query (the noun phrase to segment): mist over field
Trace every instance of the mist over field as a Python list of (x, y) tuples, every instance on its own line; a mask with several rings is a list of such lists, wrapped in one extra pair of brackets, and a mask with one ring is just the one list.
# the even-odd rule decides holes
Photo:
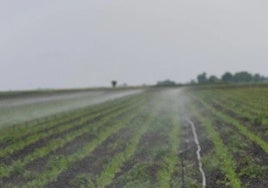
[(42, 94), (42, 91), (38, 94), (27, 96), (19, 96), (11, 97), (7, 99), (0, 98), (0, 128), (20, 123), (55, 114), (64, 113), (76, 110), (83, 108), (123, 97), (140, 93), (144, 90), (139, 90), (116, 91), (105, 91), (101, 90), (95, 91), (75, 91), (67, 93), (59, 93), (55, 92)]
[(1, 0), (0, 6), (0, 188), (71, 188), (82, 187), (113, 188), (117, 187), (136, 188), (219, 188), (227, 187), (240, 188), (268, 188), (268, 5), (266, 0), (201, 0), (72, 0), (48, 0), (44, 1), (28, 0)]

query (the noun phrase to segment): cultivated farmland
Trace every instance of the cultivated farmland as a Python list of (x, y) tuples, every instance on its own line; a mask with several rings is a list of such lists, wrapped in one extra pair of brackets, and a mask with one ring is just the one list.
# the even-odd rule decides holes
[[(225, 187), (244, 188), (248, 187), (264, 188), (268, 186), (268, 88), (263, 86), (237, 87), (224, 86), (216, 87), (209, 87), (178, 88), (150, 88), (133, 92), (117, 95), (106, 100), (101, 100), (102, 103), (90, 103), (94, 99), (78, 94), (70, 105), (64, 106), (64, 111), (53, 111), (53, 107), (48, 114), (43, 113), (42, 117), (34, 118), (25, 122), (23, 118), (12, 125), (8, 120), (2, 121), (0, 135), (0, 187), (23, 187), (27, 188), (46, 187), (72, 188), (79, 187), (106, 187), (110, 188), (125, 187), (153, 187), (180, 187), (185, 188), (205, 187), (214, 188)], [(16, 112), (18, 102), (8, 106)], [(2, 104), (9, 105), (3, 99)], [(64, 100), (71, 99), (65, 95)], [(79, 103), (79, 98), (84, 100)], [(54, 102), (49, 101), (49, 106)], [(38, 110), (38, 105), (33, 108)], [(7, 110), (6, 106), (2, 110)], [(29, 100), (31, 104), (33, 100)]]

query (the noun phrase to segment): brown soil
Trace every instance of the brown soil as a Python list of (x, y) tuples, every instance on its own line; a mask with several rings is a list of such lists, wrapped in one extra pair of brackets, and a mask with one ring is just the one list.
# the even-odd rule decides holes
[[(55, 131), (55, 133), (47, 137), (37, 140), (37, 141), (26, 146), (22, 149), (15, 152), (9, 155), (3, 156), (5, 157), (0, 157), (0, 161), (2, 165), (3, 164), (9, 165), (14, 161), (19, 160), (17, 159), (22, 159), (29, 154), (33, 152), (36, 148), (40, 148), (46, 146), (49, 142), (49, 140), (57, 138), (64, 138), (64, 137), (72, 132), (80, 129), (91, 124), (93, 124), (98, 121), (105, 117), (110, 115), (114, 113), (113, 109), (109, 111), (104, 113), (102, 113), (92, 119), (89, 120), (84, 123), (80, 124), (82, 123), (77, 122), (73, 120), (68, 121), (68, 123), (66, 124), (73, 123), (79, 123), (79, 124), (76, 125), (68, 129), (61, 132), (59, 132)], [(55, 127), (56, 130), (59, 127)], [(117, 108), (120, 109), (121, 109), (121, 107)]]
[[(233, 153), (232, 151), (233, 157), (237, 165), (237, 169), (236, 170), (238, 174), (243, 168), (247, 166), (247, 165), (244, 160), (246, 158), (244, 157), (249, 158), (253, 160), (255, 165), (268, 167), (268, 156), (262, 149), (262, 148), (251, 141), (243, 135), (242, 135), (235, 129), (233, 125), (227, 124), (215, 119), (213, 124), (217, 130), (220, 134), (220, 136), (225, 145), (229, 145), (232, 141), (231, 139), (232, 139), (231, 135), (236, 134), (240, 134), (238, 135), (242, 137), (243, 143), (243, 144), (247, 143), (246, 147), (242, 148), (242, 152), (241, 152), (238, 147)], [(268, 185), (268, 173), (268, 169), (264, 173), (266, 174), (262, 174), (262, 177), (253, 177), (255, 176), (250, 177), (243, 175), (240, 178), (244, 185), (248, 185), (248, 187), (260, 187), (258, 188), (267, 187)], [(207, 112), (202, 112), (203, 115), (208, 117), (212, 117), (212, 115)]]
[(178, 178), (182, 181), (183, 187), (187, 187), (189, 186), (185, 180), (186, 178), (196, 180), (196, 181), (201, 183), (202, 182), (201, 175), (198, 168), (198, 163), (196, 155), (196, 151), (197, 149), (196, 145), (194, 141), (194, 138), (191, 127), (188, 122), (182, 120), (181, 125), (182, 125), (180, 131), (181, 132), (180, 137), (180, 142), (179, 159), (178, 164), (179, 162), (180, 175), (179, 177), (175, 177), (173, 178)]
[(26, 156), (35, 151), (36, 148), (40, 148), (46, 146), (49, 142), (51, 140), (57, 138), (62, 138), (74, 131), (75, 131), (95, 122), (101, 119), (101, 116), (99, 116), (95, 118), (90, 120), (85, 123), (81, 124), (78, 124), (78, 125), (63, 131), (58, 133), (56, 131), (56, 133), (44, 138), (40, 139), (35, 142), (24, 147), (23, 149), (16, 151), (13, 153), (0, 158), (1, 164), (5, 164), (8, 165), (15, 161), (19, 159), (23, 159)]
[[(28, 137), (39, 134), (54, 130), (58, 129), (58, 128), (66, 125), (66, 124), (79, 122), (80, 119), (86, 116), (88, 116), (100, 113), (100, 111), (103, 116), (106, 115), (106, 116), (108, 115), (115, 111), (122, 109), (127, 106), (125, 105), (120, 105), (116, 107), (104, 107), (103, 109), (99, 110), (96, 111), (96, 110), (81, 114), (77, 115), (74, 115), (73, 118), (72, 118), (68, 120), (64, 120), (64, 117), (52, 119), (52, 120), (50, 119), (36, 125), (36, 126), (43, 127), (41, 129), (35, 132), (31, 132), (21, 137), (19, 137), (12, 139), (12, 143), (16, 143), (26, 139)], [(41, 126), (44, 126), (49, 123), (60, 120), (61, 118), (62, 120), (62, 122), (57, 123), (54, 125), (50, 127), (44, 127)], [(0, 149), (2, 149), (8, 146), (10, 143), (9, 143), (4, 142), (0, 143)], [(38, 121), (37, 119), (36, 121)]]
[[(83, 174), (83, 173), (92, 174), (96, 176), (102, 172), (104, 167), (110, 160), (114, 155), (122, 151), (126, 147), (128, 142), (127, 142), (133, 135), (133, 131), (132, 131), (128, 128), (122, 128), (120, 131), (115, 134), (107, 138), (104, 143), (103, 143), (98, 147), (87, 157), (75, 163), (69, 168), (65, 171), (60, 174), (55, 182), (50, 183), (44, 187), (51, 188), (49, 187), (66, 188), (74, 186), (71, 183), (72, 179), (76, 177), (76, 175)], [(93, 181), (95, 181), (94, 178)]]
[(70, 142), (65, 144), (63, 147), (59, 148), (55, 151), (53, 151), (44, 157), (36, 159), (30, 163), (26, 165), (25, 169), (29, 170), (33, 172), (42, 173), (47, 167), (47, 163), (49, 159), (49, 156), (61, 155), (65, 156), (70, 155), (74, 153), (80, 149), (86, 144), (88, 143), (96, 137), (87, 132), (80, 136), (79, 136)]
[[(236, 152), (232, 152), (233, 156), (233, 158), (235, 161), (237, 165), (237, 173), (241, 172), (241, 170), (245, 167), (249, 165), (245, 159), (245, 158), (249, 159), (249, 158), (253, 161), (254, 165), (256, 165), (260, 167), (265, 166), (267, 167), (266, 173), (262, 175), (265, 177), (254, 177), (249, 177), (245, 175), (241, 175), (241, 179), (244, 185), (248, 185), (250, 187), (257, 187), (259, 188), (268, 186), (268, 155), (257, 145), (244, 136), (240, 135), (243, 139), (245, 144), (247, 142), (247, 146), (242, 149), (242, 153), (238, 147)], [(220, 121), (215, 121), (215, 125), (221, 134), (220, 135), (225, 145), (229, 145), (232, 141), (230, 135), (231, 134), (239, 133), (232, 129), (232, 125), (226, 124), (223, 125)], [(228, 127), (228, 131), (226, 127)]]
[[(217, 110), (224, 113), (229, 116), (239, 121), (251, 131), (258, 134), (259, 136), (267, 142), (268, 142), (268, 138), (265, 134), (266, 130), (267, 132), (267, 127), (264, 126), (259, 124), (255, 124), (257, 123), (253, 120), (245, 116), (241, 116), (236, 113), (233, 111), (229, 109), (224, 109), (221, 105), (217, 104), (214, 104), (213, 107)], [(256, 114), (256, 118), (258, 117)]]
[[(38, 158), (26, 165), (26, 170), (30, 170), (32, 172), (36, 173), (40, 172), (41, 173), (48, 168), (48, 162), (51, 156), (59, 155), (60, 156), (66, 156), (67, 154), (71, 154), (77, 151), (94, 138), (94, 136), (89, 133), (85, 133), (79, 137), (63, 146), (63, 147), (51, 152), (45, 156), (40, 158)], [(2, 181), (2, 185), (14, 184), (17, 185), (23, 185), (23, 183), (26, 183), (25, 178), (21, 177), (23, 176), (17, 176), (16, 174), (8, 177), (0, 181), (0, 187)], [(125, 113), (121, 113), (121, 114), (111, 119), (117, 119), (117, 120), (123, 117), (124, 117)], [(109, 122), (100, 127), (100, 128), (97, 129), (101, 129), (101, 127), (109, 126)], [(96, 120), (98, 122), (99, 118), (95, 119), (94, 118), (94, 122), (92, 120), (92, 125)], [(87, 125), (87, 127), (89, 123), (85, 123), (87, 124), (83, 124), (83, 126)], [(129, 135), (125, 133), (124, 133), (124, 135)], [(65, 135), (59, 135), (62, 137)], [(16, 179), (16, 181), (13, 180)]]
[[(201, 151), (201, 157), (206, 155), (206, 154), (214, 151), (214, 146), (213, 142), (209, 139), (205, 130), (204, 129), (203, 125), (194, 117), (192, 117), (192, 121), (193, 121), (196, 127), (196, 131), (199, 138), (200, 146), (202, 150)], [(206, 183), (208, 188), (212, 187), (215, 188), (226, 188), (227, 186), (222, 184), (221, 182), (224, 182), (225, 177), (223, 173), (221, 172), (220, 167), (217, 168), (212, 171), (207, 168), (205, 164), (203, 164), (203, 168), (206, 176)]]
[(142, 136), (137, 147), (138, 148), (139, 148), (131, 158), (123, 164), (119, 171), (115, 176), (112, 183), (110, 185), (106, 186), (107, 188), (120, 187), (124, 187), (125, 182), (124, 181), (124, 175), (128, 173), (134, 166), (140, 165), (144, 167), (143, 170), (145, 174), (149, 176), (148, 182), (149, 180), (152, 184), (157, 183), (157, 173), (161, 167), (162, 169), (164, 164), (163, 162), (163, 158), (166, 153), (164, 151), (162, 152), (158, 152), (158, 154), (153, 157), (152, 157), (151, 153), (156, 153), (153, 151), (157, 148), (162, 148), (160, 147), (166, 145), (170, 144), (168, 138), (168, 136), (164, 135), (163, 132), (162, 132), (158, 130), (150, 129)]

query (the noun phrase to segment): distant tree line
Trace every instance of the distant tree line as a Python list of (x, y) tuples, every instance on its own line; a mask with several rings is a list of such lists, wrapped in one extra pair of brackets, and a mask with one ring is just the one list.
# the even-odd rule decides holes
[(252, 74), (248, 72), (244, 71), (240, 72), (238, 72), (233, 74), (229, 72), (225, 72), (220, 78), (216, 77), (218, 76), (212, 75), (208, 77), (206, 73), (204, 72), (198, 75), (197, 76), (197, 81), (199, 84), (214, 83), (257, 83), (268, 82), (268, 77), (265, 77), (259, 74)]
[(156, 85), (157, 86), (162, 86), (160, 87), (166, 86), (170, 87), (171, 86), (176, 86), (177, 85), (176, 82), (169, 80), (165, 80), (163, 81), (158, 81)]

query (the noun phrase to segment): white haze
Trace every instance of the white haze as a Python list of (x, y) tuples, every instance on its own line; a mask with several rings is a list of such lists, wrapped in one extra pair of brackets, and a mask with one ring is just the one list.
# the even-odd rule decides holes
[(267, 76), (268, 64), (268, 2), (263, 0), (202, 0), (132, 0), (128, 1), (122, 0), (75, 0), (48, 0), (44, 1), (32, 0), (1, 0), (0, 5), (0, 90), (19, 89), (54, 88), (108, 86), (111, 80), (118, 80), (120, 84), (125, 83), (130, 85), (153, 84), (157, 81), (169, 78), (178, 82), (186, 82), (193, 78), (199, 73), (205, 71), (209, 74), (221, 75), (225, 71), (235, 72), (245, 70), (253, 73), (257, 72)]

